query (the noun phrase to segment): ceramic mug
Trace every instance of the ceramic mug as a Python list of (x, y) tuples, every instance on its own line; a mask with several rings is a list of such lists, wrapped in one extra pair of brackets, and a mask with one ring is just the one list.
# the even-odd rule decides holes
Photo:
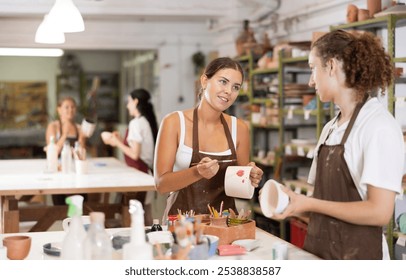
[(358, 7), (352, 4), (349, 4), (347, 7), (347, 23), (349, 23), (356, 22), (358, 19)]
[(87, 119), (83, 119), (81, 125), (81, 130), (84, 135), (88, 138), (92, 136), (94, 132), (96, 127), (96, 123), (92, 121)]
[(363, 21), (368, 19), (371, 18), (370, 13), (370, 11), (366, 9), (359, 9), (358, 12), (358, 21)]
[(250, 177), (250, 173), (252, 168), (251, 166), (229, 166), (226, 171), (225, 178), (225, 184), (224, 182), (225, 189), (225, 193), (227, 196), (246, 199), (252, 199), (254, 192), (254, 188), (251, 183)]
[[(91, 223), (90, 218), (91, 217), (87, 215), (83, 215), (82, 217), (81, 215), (83, 225), (86, 231), (87, 231)], [(65, 232), (67, 232), (69, 228), (69, 225), (72, 219), (71, 217), (66, 217), (62, 222), (62, 227)]]
[(7, 249), (7, 255), (8, 259), (13, 260), (21, 260), (25, 259), (28, 255), (31, 247), (31, 237), (27, 236), (19, 235), (20, 236), (15, 235), (17, 236), (9, 236), (4, 238), (3, 241), (3, 245), (8, 248)]
[(86, 160), (82, 160), (76, 159), (75, 162), (75, 170), (76, 174), (87, 174), (88, 172), (88, 162)]
[(210, 217), (210, 224), (211, 226), (222, 227), (227, 227), (227, 217), (220, 217), (214, 218), (216, 217)]
[(281, 213), (285, 210), (289, 203), (289, 197), (282, 189), (283, 185), (274, 180), (268, 180), (261, 189), (259, 193), (259, 200), (261, 209), (263, 213), (266, 217), (272, 217), (274, 213)]

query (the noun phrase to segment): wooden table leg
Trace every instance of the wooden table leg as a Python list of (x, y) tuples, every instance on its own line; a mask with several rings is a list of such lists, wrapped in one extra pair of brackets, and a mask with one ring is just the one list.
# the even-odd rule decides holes
[(122, 205), (122, 227), (130, 227), (131, 225), (131, 217), (129, 213), (129, 206), (127, 205)]
[(46, 231), (51, 227), (54, 222), (58, 220), (62, 220), (67, 217), (66, 216), (68, 206), (64, 205), (53, 206), (49, 207), (47, 211), (45, 213), (30, 230), (30, 232), (33, 232)]
[(19, 231), (19, 215), (18, 202), (14, 196), (3, 196), (1, 197), (0, 198), (0, 207), (1, 219), (0, 232), (3, 233), (18, 233)]

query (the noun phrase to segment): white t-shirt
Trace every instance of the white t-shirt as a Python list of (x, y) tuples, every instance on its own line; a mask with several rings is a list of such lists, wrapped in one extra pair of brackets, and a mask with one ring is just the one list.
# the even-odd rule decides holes
[[(402, 132), (400, 126), (386, 108), (381, 104), (377, 98), (371, 98), (361, 109), (344, 146), (345, 149), (344, 156), (353, 180), (362, 199), (365, 200), (367, 196), (367, 183), (376, 187), (393, 191), (399, 194), (402, 190), (401, 186), (404, 164), (404, 144)], [(309, 174), (308, 181), (311, 185), (315, 183), (317, 164), (317, 152), (320, 144), (324, 142), (330, 129), (333, 130), (326, 143), (328, 145), (336, 145), (340, 143), (349, 122), (346, 122), (337, 128), (337, 123), (333, 124), (335, 118), (328, 122), (324, 127), (315, 151), (313, 162)], [(386, 241), (383, 237), (384, 259), (389, 258)]]
[[(192, 158), (193, 148), (185, 145), (185, 119), (182, 111), (177, 111), (179, 116), (180, 122), (180, 139), (179, 144), (176, 155), (176, 158), (173, 171), (185, 170), (183, 169), (189, 168)], [(231, 131), (230, 131), (235, 148), (236, 148), (237, 128), (237, 121), (236, 117), (232, 116), (231, 119)], [(212, 153), (201, 151), (200, 152), (209, 155), (207, 156), (214, 155), (231, 155), (231, 150), (229, 149), (222, 152), (216, 153)]]
[(134, 141), (141, 144), (140, 157), (151, 169), (153, 165), (154, 147), (154, 143), (152, 131), (150, 126), (147, 120), (144, 116), (140, 116), (142, 117), (132, 119), (129, 124), (129, 129), (127, 139), (130, 148), (132, 144), (131, 141)]

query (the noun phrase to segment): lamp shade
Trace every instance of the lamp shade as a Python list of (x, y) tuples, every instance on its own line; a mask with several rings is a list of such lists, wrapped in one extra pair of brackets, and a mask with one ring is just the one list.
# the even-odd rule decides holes
[(49, 15), (45, 15), (43, 20), (39, 26), (36, 32), (35, 37), (35, 42), (37, 43), (54, 44), (61, 44), (65, 42), (65, 38), (64, 33), (60, 31), (58, 27), (52, 24), (49, 19)]
[(73, 2), (72, 0), (56, 0), (54, 4), (49, 13), (49, 20), (59, 28), (62, 32), (66, 33), (77, 32), (81, 32), (85, 30), (84, 22), (80, 12)]

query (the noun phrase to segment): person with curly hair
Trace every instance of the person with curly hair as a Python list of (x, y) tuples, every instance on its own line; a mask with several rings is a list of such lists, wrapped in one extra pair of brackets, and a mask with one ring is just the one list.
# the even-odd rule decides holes
[(291, 202), (283, 214), (274, 215), (278, 220), (291, 216), (310, 214), (304, 249), (324, 259), (390, 259), (388, 248), (383, 232), (383, 226), (388, 224), (393, 214), (396, 195), (400, 193), (404, 164), (404, 145), (402, 132), (399, 124), (382, 103), (381, 96), (384, 90), (393, 80), (393, 65), (377, 37), (370, 33), (359, 34), (338, 30), (327, 33), (312, 44), (308, 62), (312, 72), (308, 86), (315, 87), (321, 102), (333, 102), (339, 109), (339, 113), (329, 122), (324, 127), (318, 142), (307, 182), (314, 185), (314, 192), (312, 198), (297, 194), (285, 187)]
[(227, 57), (221, 57), (215, 59), (208, 64), (200, 78), (201, 88), (199, 95), (200, 100), (196, 107), (171, 113), (165, 116), (161, 124), (158, 135), (155, 152), (154, 172), (156, 185), (156, 189), (163, 194), (169, 194), (166, 209), (164, 213), (164, 222), (168, 214), (178, 214), (178, 208), (182, 213), (193, 210), (197, 214), (208, 214), (208, 204), (218, 207), (224, 202), (224, 209), (236, 209), (234, 198), (225, 195), (224, 180), (227, 167), (231, 165), (252, 165), (250, 176), (252, 187), (257, 187), (264, 172), (252, 162), (249, 162), (250, 146), (249, 132), (247, 124), (242, 120), (224, 113), (237, 99), (243, 82), (243, 71), (239, 63)]

